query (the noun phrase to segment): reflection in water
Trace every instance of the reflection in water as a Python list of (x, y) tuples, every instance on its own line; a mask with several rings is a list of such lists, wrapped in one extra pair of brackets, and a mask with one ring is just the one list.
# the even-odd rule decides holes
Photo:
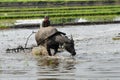
[(41, 56), (43, 57), (38, 57), (36, 58), (37, 62), (37, 65), (40, 66), (50, 66), (54, 68), (58, 66), (60, 62), (60, 58), (52, 56), (53, 57), (45, 56)]
[[(6, 48), (14, 48), (20, 45), (24, 46), (27, 36), (33, 31), (37, 31), (37, 29), (20, 29), (4, 30), (0, 31), (0, 80), (120, 80), (120, 41), (118, 40), (115, 41), (111, 39), (120, 32), (120, 27), (119, 29), (120, 24), (108, 24), (106, 25), (100, 25), (82, 26), (66, 27), (58, 28), (60, 31), (64, 32), (69, 36), (72, 34), (75, 41), (75, 47), (77, 55), (73, 58), (72, 58), (68, 55), (71, 55), (65, 51), (62, 52), (57, 54), (59, 56), (48, 58), (50, 57), (44, 57), (40, 58), (40, 57), (37, 58), (32, 55), (29, 51), (24, 53), (25, 52), (15, 53), (5, 53)], [(30, 39), (28, 45), (29, 46), (36, 44), (36, 43), (34, 39), (34, 34)]]
[[(40, 76), (45, 77), (42, 79), (41, 78), (37, 80), (63, 80), (63, 79), (66, 80), (68, 78), (69, 79), (70, 80), (70, 78), (66, 76), (69, 76), (74, 76), (74, 73), (76, 61), (72, 58), (66, 58), (53, 56), (51, 57), (46, 57), (42, 58), (44, 57), (40, 58), (42, 57), (37, 58), (39, 57), (36, 58), (37, 62), (37, 64), (39, 67), (38, 66), (38, 70), (37, 74)], [(65, 76), (67, 77), (66, 79), (63, 78), (66, 78), (62, 76)]]

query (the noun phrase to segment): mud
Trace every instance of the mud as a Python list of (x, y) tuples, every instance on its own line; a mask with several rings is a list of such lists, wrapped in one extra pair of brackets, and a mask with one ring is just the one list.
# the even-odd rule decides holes
[[(73, 37), (74, 41), (75, 39), (75, 47), (77, 54), (75, 57), (71, 57), (69, 53), (66, 51), (61, 52), (56, 55), (58, 57), (57, 60), (54, 57), (54, 61), (50, 61), (47, 57), (46, 60), (39, 58), (34, 57), (30, 50), (23, 51), (19, 52), (6, 53), (5, 49), (10, 48), (15, 48), (19, 46), (17, 45), (25, 46), (25, 42), (27, 38), (32, 31), (37, 31), (37, 29), (18, 29), (0, 30), (0, 80), (119, 80), (120, 78), (120, 62), (119, 64), (120, 58), (120, 41), (118, 40), (113, 40), (112, 38), (116, 36), (117, 36), (120, 31), (120, 24), (108, 24), (104, 25), (96, 25), (76, 26), (58, 27), (58, 30), (65, 32), (69, 38), (72, 33)], [(34, 37), (34, 35), (32, 35), (28, 42), (27, 48), (28, 47), (30, 47), (37, 44), (36, 43)]]

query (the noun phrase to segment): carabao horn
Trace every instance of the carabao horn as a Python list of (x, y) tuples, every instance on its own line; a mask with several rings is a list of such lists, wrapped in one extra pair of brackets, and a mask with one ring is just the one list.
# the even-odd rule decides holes
[(71, 39), (73, 42), (73, 38), (71, 34)]

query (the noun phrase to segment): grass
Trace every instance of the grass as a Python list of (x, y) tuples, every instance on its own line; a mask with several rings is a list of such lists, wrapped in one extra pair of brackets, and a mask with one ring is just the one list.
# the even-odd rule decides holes
[[(49, 0), (50, 1), (46, 0), (0, 0), (0, 2), (31, 2), (40, 1), (53, 2), (61, 2), (62, 1), (62, 2), (75, 1), (99, 1), (97, 0)], [(99, 0), (100, 1), (107, 1), (105, 0)], [(117, 1), (119, 0), (115, 0), (113, 1)]]
[(77, 7), (71, 8), (71, 7), (55, 8), (24, 8), (20, 9), (16, 8), (14, 9), (10, 9), (6, 11), (6, 9), (0, 9), (0, 19), (9, 19), (13, 18), (11, 19), (18, 18), (16, 19), (24, 18), (22, 19), (27, 18), (31, 18), (44, 17), (45, 15), (49, 15), (51, 17), (58, 17), (65, 16), (63, 17), (69, 16), (67, 17), (72, 16), (81, 16), (96, 15), (107, 15), (116, 14), (120, 14), (120, 6), (103, 6), (101, 7), (95, 6), (91, 7), (87, 8), (89, 7), (79, 7), (81, 8)]
[(87, 6), (73, 7), (63, 7), (49, 8), (24, 8), (26, 7), (22, 8), (10, 8), (2, 7), (0, 8), (0, 12), (17, 12), (30, 11), (52, 11), (50, 10), (54, 11), (61, 10), (66, 10), (64, 11), (69, 10), (88, 10), (93, 9), (91, 10), (97, 9), (95, 10), (104, 9), (118, 9), (116, 8), (120, 9), (120, 6), (118, 5), (114, 5), (110, 6)]
[(13, 24), (15, 20), (20, 19), (35, 19), (42, 18), (46, 15), (49, 15), (52, 22), (53, 23), (61, 23), (74, 22), (74, 20), (79, 18), (83, 18), (89, 21), (112, 21), (115, 17), (120, 16), (120, 6), (118, 5), (113, 5), (111, 6), (92, 6), (76, 7), (61, 7), (57, 8), (59, 7), (53, 8), (6, 8), (8, 9), (4, 8), (5, 7), (0, 8), (0, 24), (4, 25), (3, 26), (7, 24), (5, 23), (8, 23), (7, 26)]

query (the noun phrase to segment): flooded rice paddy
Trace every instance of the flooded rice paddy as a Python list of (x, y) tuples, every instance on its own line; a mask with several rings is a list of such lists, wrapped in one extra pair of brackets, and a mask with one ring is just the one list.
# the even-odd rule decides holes
[[(110, 24), (106, 25), (100, 25), (80, 26), (75, 26), (59, 27), (58, 30), (65, 32), (70, 37), (71, 33), (72, 34), (75, 41), (75, 47), (77, 54), (73, 59), (68, 52), (64, 51), (60, 53), (57, 54), (57, 56), (60, 56), (61, 60), (54, 64), (45, 65), (41, 65), (41, 60), (37, 59), (31, 54), (31, 50), (28, 50), (24, 52), (23, 51), (19, 52), (6, 53), (5, 49), (10, 48), (15, 48), (19, 46), (20, 45), (25, 46), (26, 38), (30, 35), (32, 31), (37, 31), (37, 29), (15, 29), (1, 30), (0, 33), (0, 80), (120, 80), (120, 41), (118, 40), (112, 40), (113, 37), (117, 36), (120, 31), (120, 24)], [(32, 35), (28, 43), (27, 47), (28, 47), (32, 46), (37, 44), (36, 43), (34, 39), (34, 35)]]

